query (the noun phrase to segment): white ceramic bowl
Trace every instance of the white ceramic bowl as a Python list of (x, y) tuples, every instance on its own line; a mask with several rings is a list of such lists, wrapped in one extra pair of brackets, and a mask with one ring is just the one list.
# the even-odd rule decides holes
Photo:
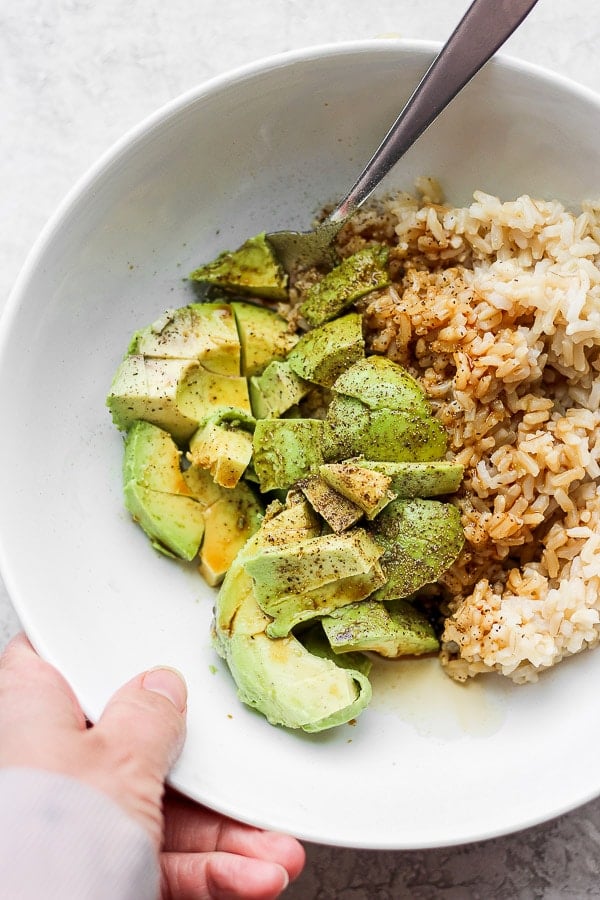
[[(158, 662), (178, 666), (189, 681), (189, 738), (172, 780), (189, 795), (238, 818), (332, 844), (379, 848), (413, 848), (445, 845), (498, 835), (547, 819), (600, 794), (600, 774), (595, 751), (600, 739), (600, 652), (582, 654), (543, 676), (538, 684), (520, 688), (493, 678), (460, 688), (427, 663), (399, 664), (376, 677), (375, 700), (356, 725), (311, 737), (274, 728), (237, 701), (232, 681), (209, 645), (212, 595), (194, 570), (157, 555), (123, 509), (120, 480), (122, 442), (103, 404), (111, 378), (134, 330), (194, 296), (183, 278), (195, 266), (263, 229), (306, 227), (323, 203), (341, 197), (375, 147), (433, 57), (433, 45), (389, 40), (312, 49), (262, 62), (201, 86), (159, 111), (110, 150), (65, 200), (34, 248), (6, 309), (1, 332), (0, 540), (2, 569), (14, 604), (35, 646), (69, 678), (91, 719), (97, 717), (110, 694), (131, 675)], [(410, 190), (417, 175), (440, 177), (450, 202), (466, 202), (475, 188), (509, 197), (524, 192), (573, 204), (600, 192), (600, 101), (590, 93), (546, 72), (500, 58), (489, 64), (397, 166), (387, 185)]]

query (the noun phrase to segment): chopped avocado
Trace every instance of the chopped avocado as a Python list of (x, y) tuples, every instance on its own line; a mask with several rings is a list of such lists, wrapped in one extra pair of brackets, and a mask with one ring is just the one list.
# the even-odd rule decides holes
[(342, 654), (349, 652), (375, 652), (385, 657), (394, 658), (406, 655), (419, 655), (439, 650), (439, 642), (431, 625), (425, 616), (406, 601), (398, 600), (385, 604), (371, 599), (340, 608), (320, 621), (333, 651)]
[(261, 530), (248, 543), (232, 564), (219, 591), (215, 607), (214, 640), (215, 649), (226, 661), (237, 687), (240, 700), (263, 714), (271, 724), (317, 732), (354, 720), (368, 704), (371, 697), (371, 686), (361, 670), (342, 667), (330, 658), (312, 654), (292, 635), (282, 638), (271, 639), (265, 634), (270, 618), (263, 613), (254, 598), (252, 579), (244, 568), (244, 554), (258, 551), (263, 540), (268, 539), (268, 530)]
[(229, 291), (276, 300), (287, 300), (287, 276), (277, 260), (263, 233), (248, 239), (238, 250), (223, 252), (214, 260), (196, 269), (188, 276), (192, 280), (217, 285)]
[(373, 291), (386, 287), (390, 284), (390, 277), (387, 269), (388, 249), (382, 246), (372, 246), (361, 250), (348, 257), (309, 289), (300, 307), (300, 313), (313, 328), (337, 317), (341, 312), (363, 296)]
[(341, 534), (325, 534), (290, 544), (274, 546), (266, 546), (253, 554), (246, 554), (244, 565), (254, 580), (254, 590), (257, 601), (261, 606), (289, 593), (299, 593), (316, 589), (326, 584), (354, 575), (365, 575), (379, 565), (382, 549), (364, 529), (356, 528)]
[(371, 410), (359, 400), (352, 397), (339, 395), (334, 397), (328, 409), (325, 434), (324, 455), (328, 460), (345, 459), (363, 454), (371, 459), (380, 461), (437, 460), (443, 457), (447, 447), (447, 434), (439, 422), (432, 415), (424, 416), (420, 413), (387, 409)]
[(259, 419), (256, 424), (253, 442), (253, 465), (263, 492), (276, 489), (287, 489), (296, 481), (312, 473), (324, 461), (322, 451), (324, 422), (314, 419)]
[(369, 356), (355, 363), (340, 375), (333, 386), (333, 392), (358, 399), (371, 410), (385, 410), (410, 411), (426, 416), (431, 415), (431, 407), (424, 390), (419, 383), (402, 367), (388, 358), (380, 356)]
[(225, 412), (209, 418), (190, 439), (187, 458), (195, 465), (209, 470), (216, 483), (227, 488), (234, 488), (244, 473), (252, 457), (252, 428), (254, 421), (251, 416), (240, 417), (234, 412)]
[(242, 352), (242, 373), (248, 377), (260, 375), (272, 360), (283, 360), (298, 340), (297, 335), (293, 333), (287, 320), (269, 308), (250, 303), (237, 301), (230, 303), (235, 316)]
[(313, 329), (303, 335), (287, 357), (290, 367), (297, 375), (306, 380), (329, 388), (342, 373), (358, 360), (364, 358), (365, 345), (362, 332), (362, 316), (358, 313), (351, 313)]
[(131, 480), (124, 488), (125, 505), (134, 519), (148, 536), (156, 549), (168, 555), (175, 556), (190, 561), (196, 556), (204, 533), (204, 520), (201, 507), (190, 497), (153, 490)]
[(269, 546), (281, 546), (298, 542), (310, 538), (318, 536), (321, 530), (319, 521), (311, 507), (304, 498), (296, 498), (294, 492), (290, 491), (287, 497), (285, 506), (276, 500), (268, 506), (265, 512), (265, 527), (268, 522), (268, 529), (265, 529)]
[(320, 475), (314, 475), (300, 480), (297, 485), (315, 510), (327, 523), (335, 533), (343, 532), (356, 523), (363, 515), (363, 510), (331, 487)]
[(288, 361), (273, 360), (260, 376), (252, 376), (249, 380), (250, 401), (255, 418), (278, 418), (297, 404), (310, 391), (310, 385), (293, 372)]
[(333, 612), (339, 608), (358, 601), (364, 600), (385, 582), (385, 577), (380, 566), (376, 563), (369, 572), (340, 578), (314, 589), (297, 593), (283, 594), (269, 602), (259, 602), (261, 609), (274, 619), (267, 627), (266, 632), (269, 637), (281, 637), (286, 635), (298, 624)]
[(209, 506), (204, 512), (205, 533), (200, 549), (200, 572), (210, 586), (214, 586), (220, 584), (233, 561), (251, 536), (258, 530), (262, 517), (262, 507), (249, 486), (240, 481), (234, 489), (223, 489), (224, 493), (219, 500)]
[(313, 655), (335, 661), (337, 665), (351, 668), (359, 671), (367, 677), (372, 669), (372, 662), (369, 657), (360, 653), (348, 652), (341, 654), (335, 654), (320, 624), (316, 624), (305, 631), (299, 638), (304, 647)]
[(350, 461), (322, 465), (319, 469), (320, 475), (330, 486), (334, 490), (358, 506), (366, 515), (368, 519), (372, 519), (389, 503), (395, 498), (396, 494), (389, 490), (391, 479), (387, 476), (373, 470), (368, 469)]
[(251, 488), (241, 480), (232, 490), (216, 484), (208, 471), (192, 464), (183, 474), (188, 489), (203, 511), (203, 516), (205, 527), (204, 537), (200, 548), (200, 572), (208, 583), (213, 586), (220, 583), (236, 555), (246, 542), (259, 528), (263, 514), (262, 506)]
[(448, 569), (458, 556), (464, 543), (464, 537), (459, 510), (451, 504), (429, 499), (394, 500), (370, 524), (371, 532), (376, 542), (384, 548), (381, 564), (388, 581), (375, 593), (374, 598), (380, 600), (390, 600), (409, 596), (425, 585), (433, 583)]
[(162, 429), (146, 421), (137, 421), (130, 428), (127, 435), (123, 460), (123, 484), (134, 481), (150, 489), (175, 494), (189, 495), (190, 491), (183, 476), (180, 463), (181, 453), (170, 435)]
[(216, 483), (209, 471), (195, 465), (191, 465), (183, 471), (183, 477), (190, 495), (205, 508), (210, 506), (222, 497), (226, 489)]
[(129, 348), (129, 353), (155, 358), (198, 360), (207, 370), (226, 375), (240, 375), (241, 357), (240, 342), (232, 308), (229, 304), (208, 302), (194, 304), (168, 311), (154, 323), (134, 335)]
[(189, 490), (179, 470), (179, 452), (171, 437), (160, 429), (146, 422), (139, 422), (134, 425), (126, 438), (123, 469), (124, 494), (126, 507), (150, 539), (154, 547), (164, 553), (190, 560), (197, 554), (204, 532), (204, 522), (202, 508), (189, 494)]
[(460, 486), (464, 471), (463, 466), (457, 463), (443, 461), (421, 462), (386, 462), (361, 459), (355, 460), (361, 467), (371, 469), (386, 475), (391, 479), (390, 488), (400, 499), (408, 499), (444, 495), (456, 492)]
[(140, 355), (130, 355), (123, 360), (116, 373), (106, 402), (116, 427), (125, 432), (136, 420), (145, 420), (167, 430), (179, 444), (185, 442), (198, 427), (198, 422), (194, 416), (182, 411), (178, 404), (179, 385), (197, 368), (197, 363), (189, 360), (146, 358)]
[(238, 415), (251, 415), (251, 409), (247, 381), (245, 377), (216, 374), (198, 365), (186, 374), (179, 387), (177, 398), (178, 409), (191, 419), (195, 419), (199, 425), (215, 415), (236, 410)]
[(416, 380), (400, 366), (385, 357), (370, 356), (354, 364), (337, 379), (333, 386), (334, 397), (329, 406), (327, 414), (331, 444), (327, 449), (328, 458), (336, 459), (362, 455), (377, 461), (423, 461), (440, 459), (446, 451), (448, 437), (443, 427), (433, 416), (425, 392)]

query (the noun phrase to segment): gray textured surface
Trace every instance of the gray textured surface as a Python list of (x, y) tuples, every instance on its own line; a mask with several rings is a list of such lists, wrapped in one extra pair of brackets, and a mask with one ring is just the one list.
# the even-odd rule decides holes
[[(25, 0), (0, 6), (1, 145), (0, 200), (3, 210), (0, 238), (0, 307), (3, 303), (37, 233), (72, 184), (116, 138), (163, 103), (213, 75), (272, 53), (330, 41), (385, 36), (444, 40), (468, 4), (462, 0), (379, 0), (375, 5), (356, 0), (326, 4), (318, 0), (172, 0), (168, 4), (156, 0)], [(399, 853), (382, 853), (309, 846), (307, 870), (286, 895), (292, 898), (362, 900), (398, 898), (461, 900), (465, 898), (581, 898), (600, 895), (600, 799), (544, 825), (511, 836), (458, 848)], [(600, 8), (595, 0), (568, 4), (561, 0), (542, 0), (505, 49), (512, 54), (546, 66), (600, 91)], [(18, 630), (18, 620), (0, 581), (0, 647)]]

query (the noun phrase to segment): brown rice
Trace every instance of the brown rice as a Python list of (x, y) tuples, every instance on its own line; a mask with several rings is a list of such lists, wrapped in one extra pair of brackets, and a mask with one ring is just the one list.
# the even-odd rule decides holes
[(535, 680), (539, 672), (571, 654), (597, 644), (600, 638), (600, 462), (600, 203), (586, 203), (576, 215), (557, 202), (522, 197), (506, 202), (477, 190), (469, 208), (443, 206), (436, 182), (422, 179), (419, 198), (403, 195), (384, 199), (359, 214), (342, 232), (339, 251), (345, 256), (372, 242), (389, 243), (394, 285), (367, 298), (362, 304), (368, 347), (401, 363), (420, 379), (450, 436), (450, 454), (465, 466), (464, 486), (457, 498), (467, 541), (462, 555), (443, 580), (449, 607), (442, 638), (442, 661), (450, 676), (461, 681), (482, 672), (498, 671), (518, 682)]

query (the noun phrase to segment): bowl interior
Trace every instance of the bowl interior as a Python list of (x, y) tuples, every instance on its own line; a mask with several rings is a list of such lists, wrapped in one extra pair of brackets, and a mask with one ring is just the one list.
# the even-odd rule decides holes
[[(156, 115), (106, 155), (70, 196), (35, 247), (6, 310), (0, 344), (0, 415), (5, 427), (0, 448), (0, 546), (4, 576), (20, 617), (39, 650), (65, 673), (93, 719), (115, 688), (135, 672), (158, 663), (179, 666), (190, 683), (189, 737), (172, 782), (191, 796), (238, 818), (331, 844), (381, 848), (435, 847), (496, 835), (546, 819), (599, 793), (600, 775), (591, 754), (580, 752), (600, 739), (600, 720), (594, 686), (600, 674), (600, 655), (584, 654), (522, 689), (494, 678), (462, 687), (449, 682), (430, 662), (376, 667), (373, 705), (357, 723), (313, 738), (276, 729), (237, 702), (232, 681), (211, 648), (209, 634), (213, 597), (193, 568), (158, 557), (123, 509), (120, 484), (122, 442), (103, 404), (112, 376), (134, 330), (195, 297), (184, 276), (195, 266), (261, 230), (307, 226), (323, 204), (341, 198), (371, 154), (432, 59), (432, 46), (382, 41), (306, 51), (248, 68), (194, 91)], [(553, 77), (509, 61), (495, 60), (474, 80), (397, 166), (386, 186), (410, 190), (420, 174), (439, 178), (451, 203), (465, 203), (477, 188), (508, 198), (523, 193), (575, 204), (597, 193), (600, 150), (597, 133), (600, 105), (592, 95)], [(579, 761), (565, 772), (563, 760), (572, 754)]]

